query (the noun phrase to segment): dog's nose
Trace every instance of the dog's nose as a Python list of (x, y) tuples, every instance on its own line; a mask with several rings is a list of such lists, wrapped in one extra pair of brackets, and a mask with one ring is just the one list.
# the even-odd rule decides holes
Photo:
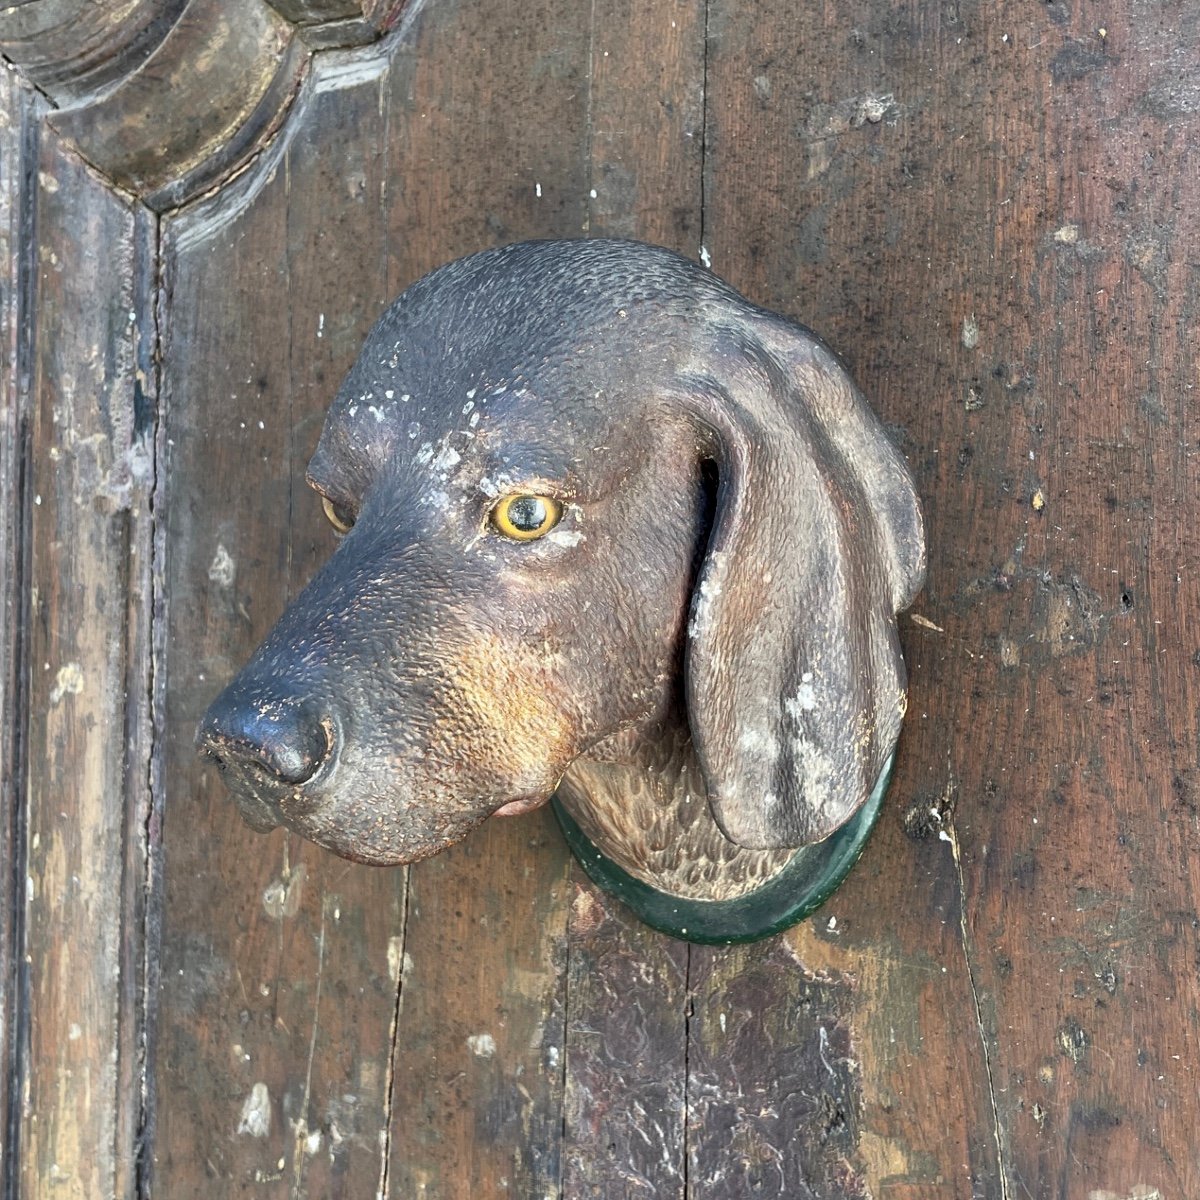
[(303, 699), (290, 697), (270, 698), (241, 696), (233, 687), (221, 695), (209, 709), (199, 727), (196, 740), (198, 749), (216, 762), (235, 791), (243, 790), (238, 783), (254, 791), (298, 788), (313, 778), (332, 753), (330, 726), (315, 707)]

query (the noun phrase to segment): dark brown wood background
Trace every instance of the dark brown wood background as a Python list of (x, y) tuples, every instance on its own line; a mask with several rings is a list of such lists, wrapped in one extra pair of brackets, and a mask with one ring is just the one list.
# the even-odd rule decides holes
[[(269, 1197), (998, 1200), (1193, 1200), (1200, 1195), (1200, 363), (1200, 11), (1191, 0), (844, 0), (413, 0), (407, 7), (351, 0), (182, 0), (96, 5), (38, 0), (0, 14), (11, 69), (0, 82), (0, 352), (0, 563), (3, 804), (0, 925), (4, 1197)], [(926, 505), (930, 582), (902, 626), (913, 691), (893, 789), (867, 854), (825, 910), (792, 932), (744, 949), (690, 948), (641, 927), (581, 878), (547, 813), (487, 826), (457, 849), (406, 871), (354, 867), (282, 833), (251, 834), (190, 748), (196, 718), (332, 546), (302, 475), (326, 404), (380, 308), (418, 274), (456, 255), (521, 237), (638, 236), (699, 256), (754, 299), (812, 324), (841, 352), (907, 454)]]

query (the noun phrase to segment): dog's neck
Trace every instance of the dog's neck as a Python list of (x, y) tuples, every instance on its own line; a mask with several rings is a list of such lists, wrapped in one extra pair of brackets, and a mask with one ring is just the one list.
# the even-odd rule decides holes
[(703, 779), (682, 708), (673, 704), (670, 712), (653, 723), (612, 736), (573, 763), (559, 784), (558, 797), (583, 831), (606, 856), (631, 875), (664, 893), (690, 899), (717, 900), (733, 899), (761, 887), (792, 859), (795, 849), (756, 851), (738, 846), (726, 837), (712, 816)]

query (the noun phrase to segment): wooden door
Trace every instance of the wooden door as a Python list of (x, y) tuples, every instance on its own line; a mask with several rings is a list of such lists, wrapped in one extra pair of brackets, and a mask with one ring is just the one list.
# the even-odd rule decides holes
[[(1186, 1200), (1200, 1195), (1200, 543), (1197, 496), (1200, 455), (1200, 15), (1187, 0), (1129, 0), (1128, 4), (750, 0), (205, 0), (28, 0), (1, 13), (0, 232), (5, 244), (0, 432), (2, 883), (3, 1166), (6, 1197), (744, 1198)], [(789, 933), (743, 949), (690, 948), (638, 925), (581, 877), (546, 813), (487, 826), (454, 850), (404, 871), (354, 867), (285, 834), (253, 835), (191, 751), (196, 718), (332, 546), (303, 474), (326, 404), (381, 307), (427, 268), (474, 249), (530, 236), (638, 236), (702, 259), (754, 299), (814, 325), (843, 355), (912, 463), (928, 516), (930, 583), (902, 627), (913, 691), (895, 781), (867, 854), (825, 909)]]

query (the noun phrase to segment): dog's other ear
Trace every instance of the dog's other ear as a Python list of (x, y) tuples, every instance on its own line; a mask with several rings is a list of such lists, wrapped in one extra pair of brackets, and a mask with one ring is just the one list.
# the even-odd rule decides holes
[(715, 817), (728, 837), (742, 846), (761, 849), (797, 846), (822, 840), (847, 821), (868, 798), (895, 744), (906, 702), (906, 681), (894, 617), (921, 589), (925, 566), (922, 518), (908, 467), (836, 358), (811, 332), (753, 308), (737, 322), (724, 324), (690, 366), (687, 400), (706, 435), (718, 472), (715, 520), (692, 599), (686, 665), (686, 690), (690, 727)]

